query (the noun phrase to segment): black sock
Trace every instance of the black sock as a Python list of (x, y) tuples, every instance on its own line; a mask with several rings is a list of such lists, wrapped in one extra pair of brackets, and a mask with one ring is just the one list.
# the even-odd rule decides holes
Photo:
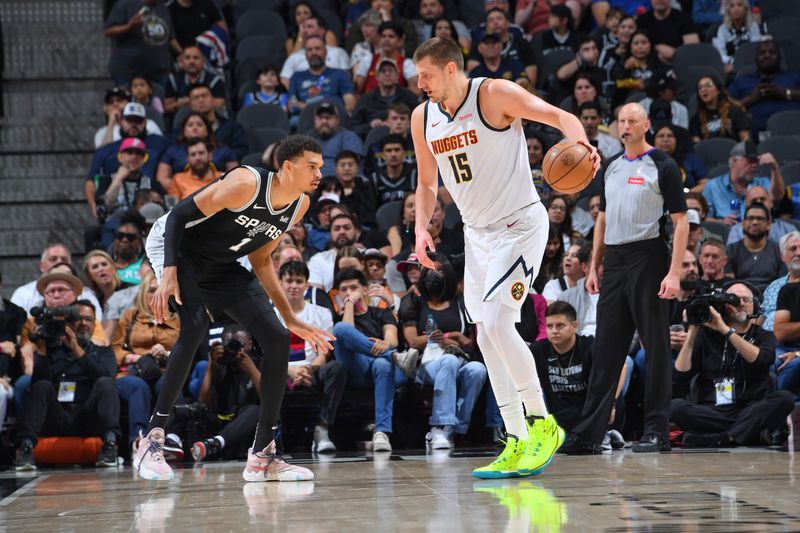
[(104, 438), (103, 437), (103, 442), (112, 444), (116, 445), (116, 436), (115, 432), (111, 431), (107, 431), (109, 432), (106, 432)]

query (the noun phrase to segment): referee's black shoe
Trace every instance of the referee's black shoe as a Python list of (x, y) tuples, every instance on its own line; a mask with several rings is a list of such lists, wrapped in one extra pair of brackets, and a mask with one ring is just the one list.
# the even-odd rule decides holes
[(659, 434), (651, 432), (644, 435), (642, 437), (637, 443), (633, 444), (632, 449), (633, 452), (642, 453), (650, 453), (662, 451), (671, 451), (670, 441), (663, 439)]
[(593, 444), (576, 434), (572, 433), (566, 437), (564, 444), (559, 448), (558, 452), (569, 455), (597, 455), (602, 454), (602, 449), (600, 444)]

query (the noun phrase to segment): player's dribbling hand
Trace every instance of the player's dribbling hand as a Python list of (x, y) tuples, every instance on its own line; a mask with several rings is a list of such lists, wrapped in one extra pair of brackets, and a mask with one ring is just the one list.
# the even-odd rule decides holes
[(659, 298), (666, 299), (673, 299), (677, 297), (680, 289), (680, 280), (678, 275), (668, 273), (662, 281), (660, 287), (659, 293), (658, 294)]
[(586, 139), (576, 141), (585, 147), (589, 150), (589, 157), (592, 161), (595, 175), (601, 164), (601, 158), (599, 154), (598, 149), (589, 143)]
[(320, 349), (333, 350), (333, 346), (328, 342), (337, 340), (333, 335), (328, 332), (305, 323), (297, 319), (291, 321), (287, 321), (287, 328), (293, 333), (307, 341), (311, 346), (314, 352), (319, 353)]
[(177, 267), (173, 266), (168, 266), (163, 269), (162, 279), (156, 291), (150, 299), (150, 305), (154, 320), (157, 325), (164, 322), (169, 313), (169, 299), (173, 295), (178, 305), (182, 305), (179, 286), (177, 279)]
[(435, 263), (428, 257), (427, 250), (436, 252), (436, 248), (433, 239), (427, 229), (415, 229), (416, 241), (415, 251), (419, 263), (423, 266), (431, 269), (435, 269)]

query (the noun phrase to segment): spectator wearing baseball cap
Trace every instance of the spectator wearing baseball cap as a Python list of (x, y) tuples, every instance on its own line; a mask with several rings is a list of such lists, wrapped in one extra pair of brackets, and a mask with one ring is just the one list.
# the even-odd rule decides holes
[(688, 108), (686, 106), (675, 99), (677, 95), (677, 82), (673, 69), (665, 70), (662, 69), (656, 72), (652, 78), (646, 83), (646, 89), (647, 97), (639, 102), (644, 108), (652, 122), (657, 120), (650, 113), (651, 105), (658, 100), (668, 102), (671, 113), (671, 123), (677, 126), (688, 130), (689, 124)]
[[(770, 193), (771, 200), (775, 206), (783, 199), (785, 192), (784, 183), (780, 168), (772, 154), (766, 153), (759, 155), (755, 143), (749, 140), (740, 142), (731, 149), (729, 163), (729, 172), (708, 181), (703, 191), (703, 195), (708, 202), (709, 206), (707, 220), (722, 222), (729, 226), (732, 226), (744, 218), (746, 192), (752, 187), (757, 186), (762, 187)], [(756, 176), (759, 165), (768, 165), (771, 169), (771, 177)]]
[(306, 134), (316, 139), (321, 143), (324, 163), (322, 170), (322, 175), (335, 175), (335, 156), (344, 150), (348, 150), (363, 156), (365, 152), (362, 140), (353, 132), (341, 126), (342, 118), (336, 105), (328, 101), (319, 104), (316, 109), (314, 119), (314, 128)]
[(410, 109), (414, 109), (418, 103), (418, 98), (407, 88), (398, 84), (399, 74), (396, 62), (388, 58), (382, 58), (377, 65), (375, 74), (377, 81), (377, 85), (375, 89), (368, 91), (360, 97), (352, 113), (348, 126), (352, 131), (364, 137), (371, 129), (382, 126), (389, 126), (385, 123), (388, 114), (389, 108), (396, 103), (403, 103)]
[(119, 146), (117, 155), (120, 163), (119, 167), (114, 173), (104, 176), (99, 181), (96, 199), (99, 205), (103, 205), (110, 219), (134, 207), (138, 190), (148, 189), (155, 190), (163, 195), (164, 191), (154, 178), (144, 173), (143, 168), (149, 157), (147, 147), (144, 141), (135, 137), (130, 137), (122, 140)]
[(133, 129), (138, 133), (143, 128), (147, 134), (163, 135), (160, 127), (152, 120), (147, 118), (145, 107), (141, 104), (130, 101), (131, 96), (125, 87), (114, 87), (106, 91), (104, 102), (103, 111), (106, 116), (107, 124), (96, 131), (94, 139), (95, 148), (99, 148), (122, 138), (121, 125), (123, 118), (127, 123), (126, 131)]
[(524, 66), (518, 59), (510, 57), (503, 58), (501, 54), (502, 47), (502, 43), (500, 35), (496, 33), (485, 33), (477, 45), (477, 49), (480, 56), (480, 64), (469, 71), (469, 78), (484, 77), (496, 79), (505, 79), (516, 82), (522, 78), (526, 78)]

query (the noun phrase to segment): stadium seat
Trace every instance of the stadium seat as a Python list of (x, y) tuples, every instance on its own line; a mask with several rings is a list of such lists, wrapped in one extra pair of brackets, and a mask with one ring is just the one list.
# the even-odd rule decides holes
[(379, 141), (384, 137), (389, 134), (389, 128), (386, 126), (381, 126), (372, 129), (367, 133), (364, 144), (366, 150), (373, 144)]
[(767, 28), (768, 32), (775, 41), (793, 41), (797, 42), (799, 37), (798, 30), (800, 27), (800, 17), (794, 16), (783, 16), (781, 17), (770, 20), (767, 24)]
[(762, 19), (766, 21), (775, 20), (784, 17), (800, 17), (800, 3), (794, 0), (759, 0), (758, 5), (760, 9)]
[(541, 69), (538, 75), (538, 82), (541, 88), (547, 89), (547, 87), (557, 82), (555, 77), (558, 68), (575, 58), (575, 52), (571, 50), (554, 50), (544, 56), (541, 62)]
[(236, 23), (235, 29), (235, 33), (237, 40), (241, 40), (250, 36), (259, 35), (273, 36), (284, 42), (287, 36), (286, 26), (282, 18), (278, 13), (261, 9), (255, 9), (247, 12), (247, 16), (239, 18)]
[(261, 35), (254, 35), (240, 40), (236, 48), (236, 57), (237, 61), (242, 61), (255, 58), (261, 59), (265, 63), (270, 63), (276, 65), (282, 65), (285, 58), (285, 54), (284, 41), (275, 36)]
[(265, 66), (271, 64), (279, 70), (282, 63), (270, 63), (269, 59), (265, 57), (257, 57), (244, 60), (237, 63), (234, 76), (236, 85), (240, 87), (247, 82), (255, 82), (259, 70)]
[(243, 108), (238, 112), (236, 120), (246, 129), (261, 127), (268, 127), (281, 129), (288, 133), (290, 130), (288, 118), (285, 111), (280, 106), (267, 104), (255, 104)]
[(272, 11), (276, 13), (280, 13), (283, 4), (283, 0), (237, 0), (234, 4), (234, 19), (238, 21), (244, 14), (254, 10), (265, 10)]
[(702, 66), (707, 68), (711, 68), (718, 73), (721, 79), (725, 79), (724, 67), (719, 52), (713, 45), (707, 43), (686, 44), (677, 48), (674, 55), (672, 65), (675, 70), (676, 76), (678, 80), (687, 80), (692, 78), (692, 73), (690, 67)]
[(238, 85), (237, 94), (237, 104), (240, 108), (243, 104), (244, 96), (247, 94), (259, 90), (259, 87), (256, 81), (252, 79), (250, 80), (243, 81)]
[(787, 186), (795, 184), (800, 183), (800, 162), (794, 162), (781, 166), (781, 172), (784, 182)]
[(340, 127), (346, 127), (348, 114), (344, 106), (339, 102), (328, 100), (323, 100), (307, 106), (306, 106), (299, 115), (297, 132), (303, 134), (314, 128), (314, 113), (318, 105), (323, 102), (328, 102), (333, 104), (337, 107), (340, 121)]
[(273, 127), (255, 127), (248, 129), (248, 137), (249, 149), (255, 152), (262, 152), (270, 145), (284, 139), (288, 136), (288, 132), (285, 130)]
[(87, 437), (67, 436), (65, 437), (45, 437), (39, 439), (34, 451), (37, 464), (48, 465), (94, 465), (102, 447), (102, 439), (95, 437)]
[(766, 128), (772, 136), (800, 136), (800, 110), (788, 110), (773, 114), (767, 121)]
[(768, 138), (760, 142), (757, 153), (761, 154), (769, 152), (775, 157), (779, 164), (800, 160), (800, 138), (791, 136), (779, 136)]
[(701, 223), (701, 226), (710, 232), (720, 236), (723, 243), (727, 243), (727, 240), (730, 229), (726, 224), (719, 222), (715, 222), (706, 220)]
[(718, 164), (709, 170), (708, 175), (709, 179), (713, 179), (713, 178), (721, 176), (729, 172), (729, 164)]
[(733, 69), (737, 76), (753, 73), (756, 68), (756, 50), (758, 43), (756, 42), (747, 42), (740, 45), (737, 49), (734, 55)]
[(330, 9), (319, 9), (318, 11), (320, 16), (324, 19), (328, 29), (330, 31), (336, 36), (340, 43), (343, 43), (344, 36), (343, 25), (340, 18)]
[(254, 152), (250, 153), (243, 157), (241, 161), (241, 165), (258, 166), (262, 166), (262, 159), (261, 159), (263, 150), (259, 152)]
[(400, 219), (400, 216), (403, 202), (398, 200), (387, 203), (378, 208), (375, 217), (376, 223), (379, 230), (387, 230), (392, 226), (397, 224)]
[(712, 168), (718, 165), (726, 164), (730, 156), (730, 152), (736, 142), (731, 139), (723, 138), (711, 138), (699, 142), (694, 145), (694, 151), (707, 168)]

